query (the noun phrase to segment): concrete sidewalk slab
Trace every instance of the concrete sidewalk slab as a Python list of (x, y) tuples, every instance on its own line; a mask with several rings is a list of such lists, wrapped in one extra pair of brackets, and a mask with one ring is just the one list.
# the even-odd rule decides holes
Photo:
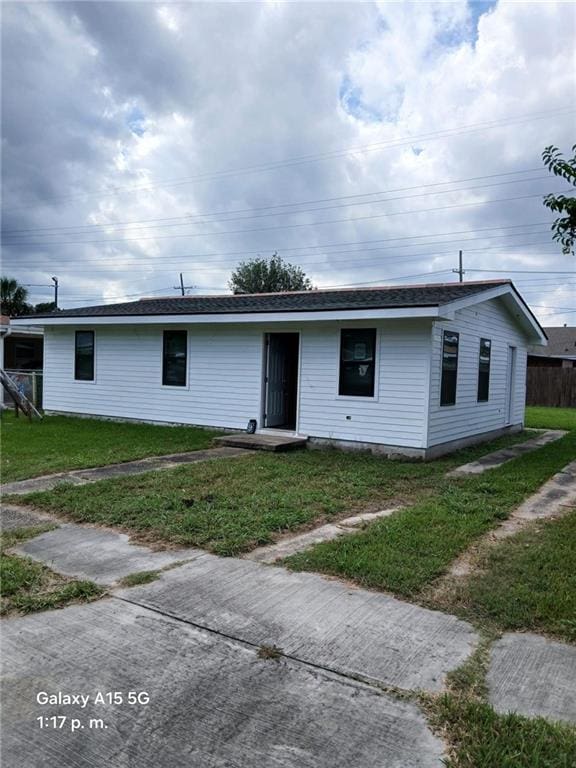
[[(7, 621), (3, 632), (2, 751), (5, 766), (76, 768), (83, 766), (158, 768), (414, 768), (442, 768), (443, 743), (428, 730), (425, 719), (413, 703), (399, 700), (369, 687), (283, 658), (277, 661), (259, 659), (255, 650), (113, 598), (96, 603)], [(35, 701), (39, 692), (90, 695), (88, 706), (59, 704), (42, 706)], [(95, 705), (96, 692), (120, 691), (124, 696), (123, 704)], [(128, 691), (147, 692), (150, 704), (129, 704), (125, 701)], [(40, 727), (36, 718), (68, 717), (62, 728)], [(102, 720), (103, 728), (90, 726), (90, 719)], [(72, 717), (82, 726), (70, 732)]]
[(275, 543), (263, 546), (251, 551), (244, 556), (247, 559), (262, 563), (273, 563), (301, 551), (305, 550), (318, 543), (332, 540), (340, 536), (356, 532), (360, 526), (383, 517), (387, 517), (400, 509), (400, 506), (375, 512), (360, 514), (340, 520), (334, 523), (329, 523), (298, 535), (286, 537)]
[(561, 430), (547, 430), (541, 434), (524, 442), (488, 454), (475, 461), (462, 465), (447, 473), (447, 477), (458, 477), (481, 474), (488, 470), (493, 469), (502, 465), (515, 458), (538, 449), (565, 436), (568, 432)]
[(128, 535), (107, 529), (69, 524), (63, 524), (58, 528), (28, 540), (12, 550), (17, 553), (41, 562), (60, 574), (81, 579), (88, 579), (102, 585), (110, 585), (130, 574), (142, 571), (157, 570), (204, 555), (202, 551), (195, 549), (181, 549), (158, 551), (131, 542)]
[(50, 490), (63, 483), (69, 483), (80, 485), (98, 481), (98, 480), (142, 474), (146, 472), (157, 470), (170, 469), (186, 464), (190, 464), (224, 458), (235, 458), (253, 453), (242, 448), (224, 447), (218, 447), (204, 450), (153, 457), (117, 464), (53, 474), (4, 484), (0, 486), (0, 493), (4, 495), (22, 495), (34, 492)]
[(0, 510), (0, 526), (1, 530), (7, 531), (50, 524), (58, 524), (58, 521), (47, 514), (41, 513), (21, 506), (6, 504), (2, 504)]
[(576, 647), (552, 641), (540, 636), (531, 634), (505, 634), (492, 648), (490, 665), (487, 676), (490, 703), (499, 713), (514, 712), (531, 717), (540, 716), (555, 720), (563, 720), (576, 723)]
[(292, 573), (282, 568), (262, 565), (248, 561), (206, 555), (182, 567), (166, 572), (155, 583), (116, 592), (122, 598), (255, 645), (276, 645), (287, 655), (336, 672), (404, 689), (442, 690), (445, 674), (457, 667), (474, 651), (478, 638), (470, 625), (452, 616), (400, 601), (384, 594), (356, 588), (341, 582), (311, 573)]

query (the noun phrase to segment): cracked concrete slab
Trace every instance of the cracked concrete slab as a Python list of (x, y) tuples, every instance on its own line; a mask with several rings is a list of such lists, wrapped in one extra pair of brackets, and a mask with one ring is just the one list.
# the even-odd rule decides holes
[(262, 565), (249, 561), (205, 555), (182, 567), (166, 572), (154, 583), (114, 593), (125, 599), (255, 645), (276, 645), (286, 654), (340, 673), (404, 689), (442, 690), (446, 673), (458, 667), (474, 650), (478, 637), (469, 624), (455, 617), (407, 603), (381, 593), (361, 589), (313, 573), (292, 573), (282, 568)]
[(2, 504), (0, 508), (0, 529), (7, 531), (49, 524), (57, 524), (57, 521), (49, 515), (32, 510), (28, 508), (15, 505), (6, 504)]
[(305, 550), (318, 543), (331, 540), (343, 535), (354, 533), (361, 525), (380, 518), (389, 516), (398, 510), (399, 506), (392, 508), (370, 513), (363, 513), (321, 526), (314, 529), (295, 536), (287, 537), (275, 543), (257, 548), (243, 556), (247, 559), (262, 563), (273, 563), (301, 551)]
[[(425, 719), (414, 703), (396, 699), (375, 689), (287, 659), (259, 660), (256, 650), (113, 598), (96, 603), (28, 616), (7, 622), (3, 632), (3, 693), (2, 744), (3, 762), (8, 766), (76, 768), (81, 765), (156, 768), (344, 768), (442, 768), (443, 743), (428, 730)], [(115, 704), (95, 705), (94, 698), (98, 691), (147, 692), (151, 700), (145, 705)], [(35, 700), (39, 691), (89, 694), (88, 706), (64, 705), (42, 706)], [(40, 728), (36, 717), (67, 716), (64, 728)], [(102, 719), (104, 728), (90, 727), (90, 719)], [(75, 733), (70, 731), (72, 717), (81, 722)]]
[(490, 665), (487, 676), (490, 703), (499, 713), (514, 712), (532, 717), (540, 716), (555, 720), (563, 720), (576, 723), (576, 647), (552, 641), (537, 634), (505, 634), (492, 648)]
[(4, 495), (22, 495), (38, 491), (50, 490), (63, 483), (69, 483), (80, 485), (101, 480), (140, 474), (151, 471), (175, 468), (184, 464), (191, 464), (206, 461), (225, 458), (235, 458), (253, 453), (245, 449), (229, 447), (219, 447), (208, 449), (156, 457), (150, 457), (139, 460), (93, 468), (76, 470), (7, 483), (0, 486), (0, 492)]
[(475, 461), (462, 465), (447, 473), (447, 477), (458, 477), (481, 474), (486, 471), (500, 466), (507, 462), (524, 454), (538, 449), (565, 436), (568, 432), (561, 430), (547, 430), (541, 434), (524, 442), (488, 454)]
[(202, 556), (203, 552), (196, 549), (184, 549), (157, 551), (131, 542), (128, 535), (107, 529), (69, 524), (63, 524), (58, 528), (28, 540), (12, 550), (17, 553), (41, 562), (60, 574), (93, 581), (103, 585), (113, 584), (127, 575), (140, 571), (159, 570), (183, 561)]

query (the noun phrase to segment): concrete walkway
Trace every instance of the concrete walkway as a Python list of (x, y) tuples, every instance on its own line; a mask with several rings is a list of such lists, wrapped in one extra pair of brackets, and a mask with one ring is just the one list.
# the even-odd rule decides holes
[(180, 549), (156, 550), (132, 543), (128, 535), (109, 529), (65, 523), (55, 529), (28, 540), (13, 549), (16, 554), (26, 556), (43, 563), (58, 573), (80, 579), (87, 579), (102, 585), (112, 585), (128, 575), (143, 571), (160, 570), (178, 563), (203, 555), (202, 551), (195, 549)]
[(538, 449), (565, 436), (568, 432), (561, 430), (547, 430), (537, 436), (526, 441), (488, 454), (475, 461), (462, 465), (447, 473), (447, 477), (457, 477), (481, 474), (488, 470), (498, 467), (520, 456)]
[(453, 617), (397, 600), (387, 595), (351, 587), (339, 581), (314, 574), (295, 573), (245, 560), (218, 557), (196, 549), (156, 551), (131, 543), (128, 536), (111, 530), (72, 524), (66, 524), (24, 542), (12, 551), (36, 560), (65, 575), (111, 585), (128, 575), (140, 571), (159, 570), (183, 561), (190, 561), (163, 574), (156, 582), (143, 586), (114, 592), (121, 599), (255, 646), (267, 645), (281, 647), (285, 654), (332, 671), (408, 690), (441, 690), (445, 673), (460, 665), (474, 649), (477, 637), (469, 625)]
[(475, 648), (478, 638), (470, 625), (452, 616), (404, 602), (384, 594), (352, 587), (340, 581), (311, 573), (293, 573), (279, 567), (271, 567), (247, 561), (206, 554), (183, 566), (163, 573), (160, 579), (148, 585), (114, 592), (117, 597), (191, 624), (255, 646), (277, 646), (287, 656), (351, 677), (401, 689), (438, 691), (442, 689), (446, 673), (460, 665)]
[[(146, 608), (114, 598), (6, 621), (3, 628), (2, 755), (5, 766), (81, 768), (265, 768), (443, 768), (444, 745), (430, 730), (416, 705), (350, 679), (293, 659), (267, 660), (259, 657), (256, 647), (201, 629)], [(86, 707), (79, 703), (43, 705), (36, 699), (40, 692), (88, 695)], [(113, 704), (96, 704), (97, 692), (118, 691), (123, 701)], [(59, 715), (65, 718), (62, 729), (51, 727), (48, 718)], [(144, 693), (141, 703), (128, 703), (129, 692)], [(39, 726), (37, 717), (46, 717), (44, 729)]]
[(487, 678), (490, 702), (498, 712), (505, 713), (511, 711), (531, 717), (539, 716), (576, 723), (576, 647), (552, 641), (540, 636), (531, 634), (507, 634), (493, 645)]
[(357, 532), (363, 525), (383, 517), (387, 517), (398, 511), (402, 507), (394, 507), (372, 513), (363, 513), (315, 528), (295, 536), (288, 536), (275, 543), (257, 548), (246, 554), (245, 558), (257, 562), (270, 564), (307, 549), (316, 544), (334, 539), (341, 536)]
[[(533, 521), (557, 518), (576, 508), (576, 460), (565, 467), (551, 478), (534, 494), (527, 499), (495, 528), (491, 530), (453, 562), (446, 576), (446, 580), (465, 577), (474, 571), (480, 553), (490, 546), (505, 538), (515, 535)], [(446, 586), (439, 582), (436, 588), (441, 589)]]
[(150, 457), (139, 460), (93, 468), (76, 470), (8, 483), (0, 486), (0, 494), (5, 495), (22, 495), (38, 491), (50, 490), (62, 483), (71, 483), (79, 485), (95, 482), (99, 480), (140, 474), (155, 470), (172, 469), (182, 465), (224, 458), (233, 458), (251, 454), (248, 450), (230, 447), (215, 448), (155, 457)]

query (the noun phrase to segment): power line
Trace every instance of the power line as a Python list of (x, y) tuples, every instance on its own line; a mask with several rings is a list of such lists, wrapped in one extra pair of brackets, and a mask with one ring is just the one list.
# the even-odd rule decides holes
[[(153, 226), (137, 227), (137, 230), (179, 226), (186, 226), (194, 223), (190, 219), (203, 218), (209, 216), (226, 216), (238, 213), (250, 213), (254, 211), (266, 211), (274, 208), (291, 207), (343, 200), (370, 197), (420, 189), (463, 183), (469, 181), (521, 174), (538, 171), (542, 169), (528, 169), (525, 170), (479, 176), (400, 188), (363, 193), (300, 201), (225, 211), (207, 211), (175, 217), (157, 218), (127, 222), (120, 221), (70, 226), (26, 228), (2, 231), (3, 235), (7, 235), (11, 237), (34, 233), (44, 233), (43, 236), (49, 236), (52, 231), (55, 237), (60, 234), (87, 234), (94, 229), (107, 229), (144, 224), (149, 224)], [(549, 174), (525, 179), (516, 179), (484, 185), (425, 193), (424, 195), (403, 196), (394, 200), (423, 196), (433, 194), (444, 194), (452, 192), (468, 191), (481, 188), (521, 183), (546, 179), (550, 179)], [(281, 212), (265, 215), (270, 216), (312, 212), (309, 210)], [(385, 201), (365, 201), (336, 207), (350, 207), (354, 205), (364, 205), (376, 202), (389, 202)], [(167, 224), (151, 224), (165, 221), (178, 222)], [(88, 232), (72, 232), (68, 230), (88, 230)], [(328, 206), (323, 208), (313, 210), (329, 210)]]
[[(572, 113), (574, 108), (565, 107), (544, 112), (524, 113), (523, 115), (461, 126), (450, 129), (403, 137), (345, 149), (300, 156), (281, 161), (201, 174), (163, 182), (150, 183), (136, 187), (116, 187), (110, 191), (63, 196), (52, 196), (52, 200), (62, 200), (85, 199), (91, 197), (111, 196), (125, 192), (147, 191), (160, 187), (180, 186), (196, 182), (202, 182), (229, 177), (276, 170), (328, 159), (335, 159), (360, 152), (372, 152), (439, 138), (447, 138), (509, 125), (535, 121)], [(10, 209), (9, 211), (19, 210), (28, 206), (24, 205)]]
[[(462, 234), (473, 234), (477, 232), (486, 232), (497, 230), (522, 229), (526, 227), (534, 227), (538, 226), (549, 227), (552, 222), (536, 222), (524, 224), (488, 227), (465, 230), (388, 238), (382, 238), (360, 241), (342, 241), (333, 243), (315, 244), (269, 249), (272, 251), (287, 252), (317, 249), (323, 249), (357, 245), (369, 245), (377, 243), (400, 242)], [(185, 259), (207, 258), (211, 264), (218, 257), (260, 255), (265, 249), (256, 250), (231, 251), (210, 253), (194, 253), (170, 256), (148, 256), (138, 255), (138, 262), (142, 263), (146, 258), (156, 263), (160, 260), (164, 263), (177, 263)], [(385, 250), (412, 247), (424, 247), (481, 240), (498, 238), (539, 235), (544, 233), (538, 232), (517, 232), (501, 235), (488, 235), (481, 237), (440, 241), (435, 241), (428, 243), (411, 243), (404, 245), (384, 246), (373, 249), (363, 249), (357, 252), (366, 252), (370, 250)], [(109, 264), (118, 265), (118, 258), (104, 260), (97, 257), (96, 260), (82, 259), (82, 265), (90, 264), (99, 265)], [(354, 250), (341, 250), (330, 253), (354, 253)], [(69, 256), (74, 263), (78, 261), (77, 256)], [(290, 258), (300, 258), (297, 254)], [(60, 257), (60, 262), (64, 263), (64, 259)], [(36, 263), (44, 264), (44, 261)]]
[(490, 269), (468, 269), (467, 271), (471, 272), (492, 273), (519, 274), (543, 274), (566, 275), (576, 275), (576, 271), (566, 271), (536, 270), (512, 270)]
[[(454, 255), (454, 250), (445, 250), (441, 251), (427, 251), (423, 253), (406, 254), (399, 258), (395, 256), (370, 256), (351, 260), (348, 256), (333, 256), (329, 253), (324, 260), (315, 260), (311, 261), (307, 259), (298, 261), (298, 266), (305, 267), (314, 272), (333, 271), (335, 267), (357, 269), (372, 268), (376, 265), (385, 262), (389, 264), (402, 264), (407, 262), (427, 260), (441, 257)], [(195, 261), (193, 266), (205, 272), (218, 272), (229, 269), (235, 266), (238, 262), (218, 262), (202, 264)], [(493, 256), (500, 255), (509, 255), (500, 245), (486, 248), (471, 249), (467, 250), (466, 254), (479, 253), (489, 253)], [(160, 273), (159, 269), (154, 271), (156, 275)], [(521, 247), (522, 244), (508, 247)], [(495, 250), (499, 253), (491, 253)], [(493, 270), (484, 270), (488, 272)]]
[[(225, 219), (214, 219), (210, 221), (201, 221), (185, 223), (156, 225), (139, 227), (130, 229), (128, 234), (138, 234), (141, 230), (161, 229), (190, 226), (202, 226), (207, 223), (212, 224), (225, 223), (283, 216), (291, 216), (369, 205), (377, 205), (404, 200), (410, 200), (424, 197), (461, 192), (468, 192), (512, 183), (516, 184), (521, 182), (548, 179), (547, 175), (530, 179), (509, 181), (464, 188), (421, 193), (413, 195), (405, 195), (383, 199), (350, 203), (293, 211), (287, 211), (272, 213), (263, 213), (250, 216), (232, 217)], [(76, 236), (91, 233), (81, 232), (39, 233), (40, 237)], [(132, 240), (174, 237), (199, 236), (195, 234), (178, 234), (174, 235), (155, 235), (145, 238), (137, 237)], [(4, 245), (19, 245), (21, 241), (4, 241)], [(98, 242), (99, 241), (84, 241), (70, 240), (66, 243)], [(99, 242), (114, 242), (112, 239), (106, 239)], [(26, 237), (23, 235), (12, 235), (9, 237)], [(536, 197), (543, 195), (544, 189), (540, 194), (532, 195)], [(52, 244), (49, 240), (45, 244)], [(554, 192), (563, 190), (550, 190)], [(123, 241), (129, 238), (122, 238)]]
[[(123, 238), (99, 240), (73, 241), (43, 243), (31, 242), (3, 243), (7, 247), (15, 247), (20, 246), (44, 248), (48, 247), (87, 244), (104, 244), (118, 242), (140, 242), (146, 240), (156, 240), (182, 238), (209, 237), (256, 232), (261, 232), (312, 227), (328, 224), (356, 222), (403, 215), (414, 215), (439, 211), (493, 204), (504, 202), (517, 202), (542, 196), (541, 193), (527, 195), (456, 204), (425, 209), (418, 209), (377, 214), (367, 216), (283, 225), (273, 227), (233, 230), (227, 230), (216, 232), (179, 234), (134, 238)], [(557, 192), (570, 191), (570, 187), (557, 190)]]

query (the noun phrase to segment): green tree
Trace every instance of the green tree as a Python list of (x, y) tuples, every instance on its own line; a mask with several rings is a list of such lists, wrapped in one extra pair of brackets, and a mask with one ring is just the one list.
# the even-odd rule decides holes
[(234, 294), (259, 293), (271, 293), (276, 292), (313, 290), (313, 285), (300, 267), (285, 262), (275, 253), (270, 259), (258, 258), (246, 262), (242, 262), (232, 274), (228, 285)]
[[(544, 205), (553, 211), (562, 215), (554, 221), (552, 227), (553, 239), (561, 243), (564, 254), (574, 254), (576, 241), (576, 198), (572, 196), (548, 194), (544, 198)], [(562, 154), (556, 146), (550, 145), (544, 151), (542, 156), (544, 164), (553, 174), (562, 178), (569, 182), (572, 186), (576, 187), (576, 144), (572, 148), (573, 157), (565, 160)]]
[(2, 314), (14, 317), (30, 313), (32, 309), (31, 305), (27, 302), (28, 296), (28, 292), (26, 288), (18, 283), (15, 278), (2, 277), (0, 280), (0, 296), (1, 310)]
[(39, 303), (34, 306), (34, 314), (45, 314), (53, 312), (56, 310), (56, 306), (54, 302), (47, 302)]

